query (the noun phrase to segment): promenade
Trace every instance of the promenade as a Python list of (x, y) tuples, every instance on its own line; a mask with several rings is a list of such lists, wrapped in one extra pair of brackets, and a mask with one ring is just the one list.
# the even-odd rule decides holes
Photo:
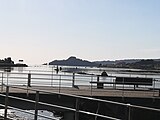
[[(95, 75), (88, 75), (66, 74), (59, 74), (37, 73), (30, 73), (1, 73), (1, 84), (0, 88), (1, 96), (0, 102), (1, 108), (5, 108), (16, 109), (25, 112), (25, 110), (35, 110), (34, 116), (35, 118), (40, 114), (37, 114), (37, 110), (44, 110), (55, 111), (63, 113), (64, 120), (76, 120), (80, 119), (87, 120), (90, 118), (93, 120), (98, 117), (98, 118), (110, 120), (126, 120), (133, 119), (131, 120), (143, 119), (147, 120), (156, 119), (160, 117), (159, 111), (160, 105), (160, 94), (159, 92), (160, 78), (156, 76), (152, 76), (140, 75), (138, 77), (134, 75), (127, 75), (120, 81), (122, 77), (109, 76), (105, 78)], [(130, 81), (126, 81), (127, 76), (134, 78), (135, 82), (131, 79)], [(142, 83), (141, 81), (137, 83), (137, 78), (142, 78)], [(7, 116), (1, 115), (5, 118)], [(50, 119), (48, 115), (47, 118)]]
[[(77, 86), (80, 88), (65, 87), (60, 87), (62, 88), (57, 87), (53, 87), (39, 86), (25, 87), (27, 86), (13, 86), (15, 87), (10, 87), (9, 92), (10, 93), (35, 93), (35, 91), (43, 91), (51, 93), (62, 93), (74, 95), (94, 97), (95, 96), (112, 97), (120, 97), (143, 98), (154, 98), (152, 97), (160, 98), (158, 90), (150, 90), (147, 88), (140, 88), (135, 90), (132, 88), (131, 88), (126, 89), (120, 88), (113, 89), (112, 87), (108, 87), (103, 89), (98, 89), (95, 87), (91, 88), (90, 86)], [(5, 93), (6, 92), (5, 87), (3, 87), (3, 91), (1, 88), (1, 93)], [(30, 89), (32, 90), (29, 90)]]
[[(0, 102), (2, 107), (6, 108), (7, 105), (11, 109), (16, 109), (19, 111), (25, 112), (26, 109), (31, 110), (35, 110), (34, 116), (36, 120), (38, 115), (36, 111), (39, 109), (40, 110), (58, 111), (63, 114), (64, 120), (76, 120), (80, 119), (87, 120), (90, 118), (93, 120), (97, 117), (101, 118), (104, 120), (130, 120), (130, 119), (134, 120), (141, 119), (150, 120), (156, 118), (156, 119), (160, 117), (159, 102), (160, 101), (159, 92), (154, 90), (150, 90), (146, 88), (137, 88), (135, 91), (133, 88), (123, 89), (121, 87), (114, 89), (111, 87), (106, 87), (103, 89), (99, 89), (95, 87), (85, 86), (78, 86), (79, 89), (70, 87), (61, 87), (33, 86), (29, 87), (25, 86), (3, 86), (3, 90), (1, 87), (1, 97)], [(54, 119), (48, 116), (45, 118)], [(2, 119), (7, 117), (5, 115)], [(99, 111), (96, 114), (95, 111)], [(148, 113), (147, 116), (144, 114)], [(39, 106), (37, 110), (37, 106)]]

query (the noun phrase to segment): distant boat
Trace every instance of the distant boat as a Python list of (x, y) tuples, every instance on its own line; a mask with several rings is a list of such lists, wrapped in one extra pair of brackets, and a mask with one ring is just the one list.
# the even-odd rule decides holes
[(23, 60), (19, 60), (19, 62), (23, 62)]

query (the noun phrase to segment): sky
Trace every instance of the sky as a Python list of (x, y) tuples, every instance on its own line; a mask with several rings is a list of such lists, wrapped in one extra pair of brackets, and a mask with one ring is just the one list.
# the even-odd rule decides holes
[(56, 60), (66, 59), (71, 56), (75, 56), (82, 59), (91, 61), (104, 60), (134, 59), (156, 59), (160, 58), (160, 0), (0, 0), (0, 60), (10, 56), (16, 63), (19, 59), (23, 59), (26, 64), (41, 64), (50, 62)]

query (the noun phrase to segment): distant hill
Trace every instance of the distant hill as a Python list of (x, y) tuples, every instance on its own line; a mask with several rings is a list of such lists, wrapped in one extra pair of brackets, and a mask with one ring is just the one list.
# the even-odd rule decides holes
[(115, 64), (115, 61), (111, 61), (107, 60), (109, 61), (95, 61), (94, 63), (101, 65), (99, 64), (103, 65), (106, 65)]
[(96, 63), (85, 60), (83, 60), (72, 56), (67, 59), (65, 60), (55, 60), (49, 63), (49, 65), (58, 65), (71, 66), (90, 66), (91, 67), (98, 66)]
[(160, 59), (126, 59), (122, 60), (108, 61), (98, 61), (92, 62), (80, 59), (72, 56), (65, 60), (55, 60), (49, 63), (49, 65), (56, 65), (73, 66), (82, 66), (99, 67), (103, 67), (120, 68), (125, 68), (142, 69), (147, 69), (147, 70), (151, 69), (160, 70)]
[(7, 57), (9, 58), (1, 59), (0, 60), (0, 67), (27, 67), (27, 65), (25, 64), (14, 64), (14, 61), (12, 61), (11, 57)]
[(160, 59), (134, 59), (136, 60), (132, 59), (134, 60), (119, 60), (108, 62), (110, 61), (104, 62), (105, 61), (101, 62), (98, 62), (100, 67), (105, 67), (120, 68), (126, 68), (137, 69), (152, 70), (160, 70)]
[(113, 65), (121, 63), (127, 63), (125, 64), (129, 63), (133, 63), (141, 61), (141, 59), (123, 59), (125, 60), (121, 60), (109, 61), (110, 60), (106, 61), (95, 61), (96, 64), (102, 65), (106, 66), (104, 65)]
[(152, 70), (150, 69), (154, 70), (157, 69), (155, 70), (159, 70), (160, 68), (160, 61), (158, 59), (152, 60), (154, 59), (148, 59), (146, 60), (142, 60), (138, 62), (130, 64), (129, 65), (130, 68), (136, 68), (143, 69)]

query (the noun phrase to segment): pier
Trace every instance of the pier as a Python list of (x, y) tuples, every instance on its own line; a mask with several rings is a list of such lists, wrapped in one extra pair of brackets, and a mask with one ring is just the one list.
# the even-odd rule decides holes
[[(38, 120), (38, 116), (42, 116), (43, 115), (38, 115), (38, 110), (45, 110), (49, 111), (54, 112), (60, 116), (62, 120), (110, 120), (139, 120), (143, 119), (148, 120), (158, 119), (160, 116), (160, 101), (159, 90), (156, 85), (159, 79), (154, 77), (152, 86), (138, 86), (122, 84), (115, 84), (115, 77), (111, 76), (107, 78), (102, 77), (98, 78), (99, 82), (106, 82), (109, 84), (104, 84), (103, 87), (99, 87), (97, 83), (95, 84), (92, 82), (97, 82), (97, 76), (95, 75), (77, 75), (73, 74), (69, 75), (60, 74), (28, 73), (1, 73), (1, 84), (0, 105), (2, 109), (5, 109), (2, 119), (7, 119), (7, 109), (15, 109), (23, 112), (27, 112), (23, 110), (34, 110), (34, 120)], [(48, 116), (43, 116), (43, 117), (47, 119), (51, 119), (55, 120), (55, 118)]]

